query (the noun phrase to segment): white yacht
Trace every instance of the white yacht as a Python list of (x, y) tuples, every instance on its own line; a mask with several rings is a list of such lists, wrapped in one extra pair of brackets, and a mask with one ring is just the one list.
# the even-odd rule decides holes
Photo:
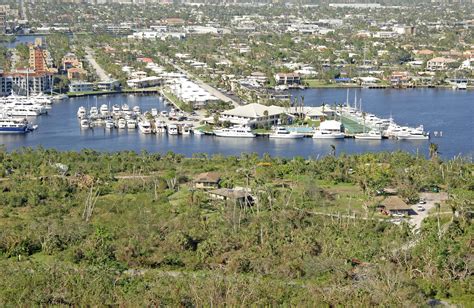
[(141, 111), (139, 106), (134, 106), (132, 110), (134, 111), (132, 112), (136, 114), (139, 115)]
[(125, 113), (130, 113), (130, 108), (128, 104), (123, 104), (122, 107), (122, 111)]
[(157, 120), (155, 117), (155, 133), (157, 134), (161, 134), (165, 132), (166, 132), (166, 123), (163, 121)]
[(107, 115), (108, 113), (108, 106), (106, 104), (102, 104), (100, 107), (100, 114), (103, 115)]
[(269, 138), (282, 139), (299, 139), (304, 138), (304, 135), (293, 131), (291, 132), (285, 128), (283, 127), (277, 127), (272, 134), (269, 135)]
[(249, 127), (239, 126), (234, 126), (230, 128), (217, 129), (219, 130), (214, 130), (215, 135), (220, 137), (224, 137), (245, 138), (255, 138), (256, 136), (251, 130)]
[(315, 131), (313, 135), (313, 139), (341, 139), (345, 138), (345, 134), (342, 131), (342, 123), (338, 121), (332, 120), (329, 120), (321, 122), (320, 127), (316, 130)]
[(18, 105), (10, 109), (7, 109), (7, 112), (6, 112), (8, 116), (17, 117), (35, 117), (40, 115), (40, 113), (37, 109), (33, 109), (25, 106)]
[(191, 127), (187, 125), (184, 125), (182, 128), (182, 134), (185, 135), (189, 135), (191, 132)]
[(175, 124), (171, 124), (169, 125), (168, 126), (168, 134), (171, 135), (178, 135), (179, 133), (179, 129), (177, 125)]
[(112, 106), (112, 111), (114, 114), (118, 114), (121, 110), (119, 105), (115, 104)]
[(146, 134), (151, 134), (152, 132), (152, 130), (150, 122), (146, 120), (143, 120), (138, 123), (139, 128), (140, 132)]
[(98, 109), (96, 108), (98, 107), (91, 107), (90, 110), (90, 116), (93, 117), (97, 117), (99, 113)]
[(87, 112), (86, 113), (86, 108), (84, 106), (80, 106), (78, 109), (77, 113), (77, 117), (80, 118), (81, 118), (85, 117)]
[(381, 140), (382, 138), (382, 134), (379, 132), (372, 130), (371, 131), (362, 133), (356, 134), (354, 136), (355, 139), (366, 140)]
[(120, 129), (125, 129), (127, 125), (127, 123), (125, 119), (124, 118), (120, 118), (117, 123), (117, 127)]
[(168, 112), (166, 111), (161, 111), (160, 115), (161, 113), (161, 116), (165, 117), (168, 117)]
[(410, 129), (407, 131), (397, 134), (397, 139), (402, 140), (428, 140), (429, 138), (429, 133), (425, 133), (424, 131), (423, 124), (418, 127), (413, 129)]
[(202, 131), (198, 129), (193, 129), (193, 134), (197, 136), (201, 136), (206, 134)]
[(106, 121), (105, 126), (107, 129), (113, 129), (115, 126), (114, 122), (112, 122), (114, 121), (110, 119)]
[(151, 111), (152, 116), (155, 117), (159, 114), (157, 109), (156, 108), (152, 108)]
[(90, 122), (86, 119), (82, 119), (80, 122), (80, 127), (83, 128), (89, 128), (91, 127)]
[(136, 129), (137, 125), (137, 121), (134, 119), (128, 119), (126, 122), (127, 128), (130, 129)]
[(26, 119), (4, 118), (0, 118), (0, 134), (23, 134), (29, 131), (28, 126), (28, 122)]

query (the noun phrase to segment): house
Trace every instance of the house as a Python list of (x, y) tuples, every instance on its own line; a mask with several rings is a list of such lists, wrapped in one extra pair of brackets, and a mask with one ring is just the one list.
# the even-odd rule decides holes
[(91, 92), (94, 90), (94, 86), (93, 83), (87, 82), (75, 81), (70, 84), (69, 85), (69, 92)]
[(223, 188), (219, 188), (221, 189), (217, 189), (209, 191), (209, 197), (216, 200), (230, 201), (242, 207), (248, 205), (252, 205), (254, 200), (252, 196), (246, 190), (242, 190)]
[(410, 206), (405, 203), (400, 197), (396, 196), (389, 196), (380, 202), (378, 208), (382, 210), (384, 213), (392, 215), (397, 214), (408, 215), (413, 211)]
[(297, 73), (276, 73), (274, 77), (277, 85), (297, 85), (301, 83), (301, 79), (299, 74)]
[(119, 90), (120, 88), (120, 82), (117, 80), (108, 80), (106, 81), (101, 81), (97, 83), (97, 86), (99, 90), (106, 91), (112, 91)]
[(84, 79), (87, 75), (87, 71), (81, 68), (77, 67), (72, 67), (67, 70), (67, 77), (69, 80), (76, 79)]
[(158, 86), (162, 84), (162, 77), (151, 76), (149, 77), (139, 78), (127, 80), (127, 85), (131, 88), (145, 88)]
[(438, 71), (445, 70), (447, 69), (449, 64), (456, 62), (456, 60), (448, 58), (440, 57), (436, 57), (428, 61), (427, 62), (427, 70), (434, 71)]
[(201, 173), (196, 176), (195, 177), (193, 181), (194, 187), (200, 189), (215, 189), (219, 188), (219, 184), (221, 180), (220, 174), (215, 172), (204, 172), (206, 173)]
[(225, 111), (221, 114), (220, 121), (228, 121), (233, 124), (249, 126), (250, 127), (256, 127), (260, 125), (277, 125), (279, 121), (280, 116), (285, 113), (285, 109), (281, 107), (275, 106), (267, 106), (260, 104), (256, 103), (253, 103), (237, 107), (233, 109)]

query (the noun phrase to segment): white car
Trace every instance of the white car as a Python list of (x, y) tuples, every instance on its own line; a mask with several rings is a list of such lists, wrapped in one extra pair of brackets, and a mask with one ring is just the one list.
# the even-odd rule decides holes
[(424, 211), (425, 209), (420, 203), (417, 207), (417, 210), (420, 211)]

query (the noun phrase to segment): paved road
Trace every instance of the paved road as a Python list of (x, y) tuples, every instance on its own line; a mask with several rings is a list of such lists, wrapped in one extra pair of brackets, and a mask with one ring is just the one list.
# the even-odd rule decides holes
[(86, 54), (86, 56), (85, 56), (88, 62), (89, 62), (96, 72), (97, 75), (101, 81), (109, 81), (110, 79), (109, 75), (106, 72), (96, 61), (93, 54), (93, 50), (91, 48), (87, 47), (85, 48)]

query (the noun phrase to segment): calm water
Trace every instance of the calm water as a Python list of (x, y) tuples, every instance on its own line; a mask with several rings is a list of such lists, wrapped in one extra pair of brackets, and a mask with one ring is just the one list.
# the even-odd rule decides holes
[[(357, 91), (357, 95), (362, 98), (364, 110), (385, 117), (393, 116), (397, 123), (413, 126), (424, 124), (427, 131), (443, 131), (443, 138), (433, 138), (429, 141), (400, 141), (392, 140), (370, 141), (355, 140), (323, 141), (307, 138), (300, 140), (275, 140), (266, 138), (244, 139), (220, 138), (212, 136), (191, 136), (143, 135), (136, 131), (105, 130), (104, 128), (96, 128), (92, 130), (81, 130), (76, 116), (78, 106), (96, 105), (96, 98), (74, 98), (55, 104), (49, 114), (38, 118), (39, 130), (23, 136), (0, 135), (0, 144), (6, 144), (8, 151), (24, 146), (54, 148), (61, 150), (79, 150), (86, 148), (104, 151), (133, 150), (137, 151), (162, 152), (172, 151), (189, 156), (195, 153), (238, 155), (242, 152), (268, 153), (274, 156), (291, 157), (295, 156), (312, 157), (329, 154), (331, 144), (336, 145), (337, 153), (359, 153), (369, 151), (391, 151), (402, 150), (414, 153), (418, 152), (427, 154), (430, 141), (437, 143), (443, 157), (450, 158), (459, 154), (472, 157), (474, 150), (473, 126), (474, 114), (474, 92), (428, 89), (400, 90), (376, 90), (362, 89)], [(111, 95), (97, 97), (97, 105), (105, 103), (139, 105), (143, 111), (154, 107), (162, 111), (166, 107), (154, 96)], [(305, 105), (319, 106), (323, 102), (343, 102), (346, 98), (346, 89), (319, 89), (293, 92), (297, 96), (305, 95)], [(351, 102), (356, 91), (351, 90)]]

